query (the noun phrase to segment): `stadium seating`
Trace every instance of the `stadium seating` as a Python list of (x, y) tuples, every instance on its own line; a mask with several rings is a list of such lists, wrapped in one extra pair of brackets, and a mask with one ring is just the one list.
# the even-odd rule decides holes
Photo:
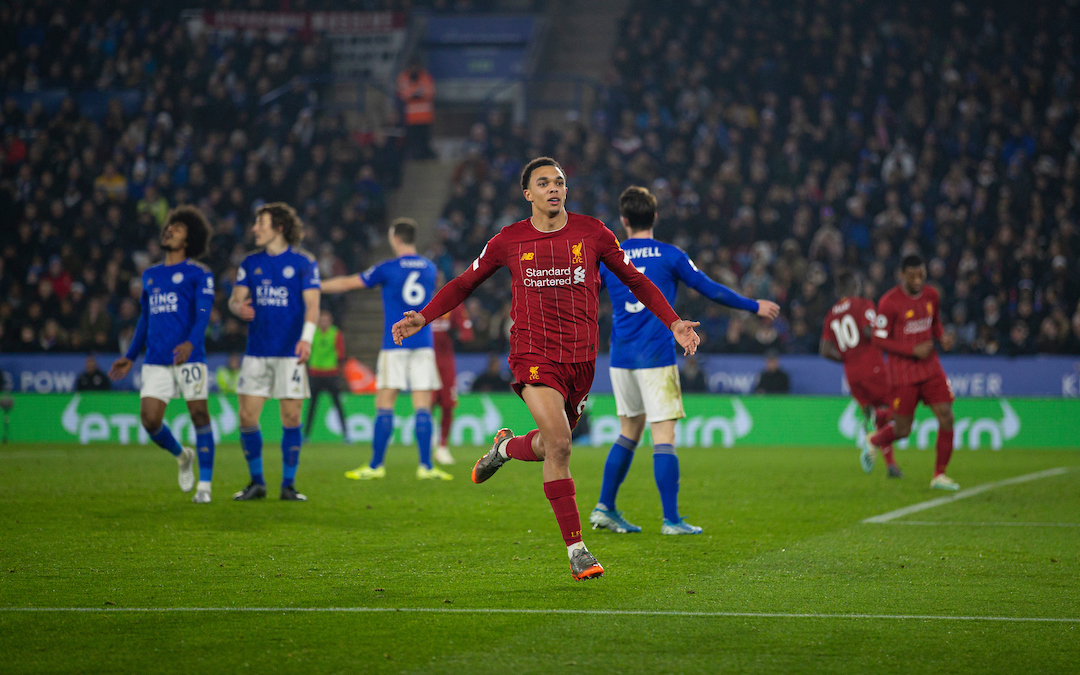
[[(1076, 187), (1080, 182), (1080, 126), (1075, 39), (1067, 27), (1080, 23), (1077, 7), (1062, 4), (1031, 9), (1008, 3), (795, 3), (764, 0), (759, 2), (635, 3), (623, 22), (604, 98), (592, 115), (546, 130), (512, 126), (498, 109), (476, 121), (454, 179), (433, 256), (449, 276), (472, 259), (497, 229), (527, 215), (516, 179), (527, 158), (547, 154), (562, 162), (570, 179), (569, 210), (597, 216), (618, 231), (617, 197), (628, 184), (646, 185), (660, 198), (659, 236), (688, 250), (705, 272), (749, 296), (771, 298), (782, 304), (781, 318), (770, 326), (728, 313), (687, 292), (676, 309), (701, 321), (705, 352), (815, 353), (836, 272), (846, 266), (862, 271), (875, 298), (892, 285), (899, 258), (917, 251), (928, 261), (929, 280), (943, 291), (943, 320), (958, 337), (956, 352), (989, 354), (1080, 353), (1080, 236)], [(488, 284), (470, 301), (480, 338), (466, 349), (504, 349), (508, 312), (505, 284)]]

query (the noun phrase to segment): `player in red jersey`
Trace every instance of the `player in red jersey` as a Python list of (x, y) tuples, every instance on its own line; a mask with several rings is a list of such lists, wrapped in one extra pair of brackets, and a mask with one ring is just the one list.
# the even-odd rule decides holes
[(583, 544), (573, 478), (570, 473), (571, 437), (591, 386), (599, 340), (597, 321), (601, 261), (629, 287), (637, 298), (669, 327), (686, 354), (694, 354), (700, 340), (693, 328), (700, 324), (680, 319), (654, 284), (634, 267), (613, 233), (600, 220), (565, 211), (566, 179), (559, 163), (545, 156), (531, 161), (522, 171), (521, 185), (525, 199), (532, 203), (532, 217), (501, 229), (487, 244), (477, 259), (459, 276), (444, 286), (421, 312), (408, 312), (393, 328), (395, 340), (402, 340), (462, 302), (474, 289), (504, 265), (510, 270), (512, 286), (510, 367), (518, 382), (513, 387), (529, 408), (538, 428), (518, 438), (508, 429), (499, 430), (490, 449), (474, 466), (472, 478), (477, 484), (485, 481), (510, 459), (543, 462), (544, 491), (555, 514), (569, 556), (573, 579), (579, 580), (603, 575), (603, 568)]
[(909, 435), (915, 409), (920, 400), (930, 407), (938, 421), (935, 471), (930, 488), (954, 491), (960, 486), (945, 474), (953, 449), (953, 394), (934, 347), (934, 339), (938, 340), (947, 352), (952, 346), (952, 337), (943, 331), (940, 315), (940, 300), (938, 292), (925, 284), (926, 266), (919, 255), (907, 255), (901, 263), (901, 283), (886, 293), (879, 301), (873, 342), (889, 354), (888, 368), (894, 420), (874, 434), (869, 441), (871, 447), (880, 448)]
[(457, 338), (463, 342), (471, 342), (474, 337), (471, 320), (463, 304), (432, 322), (431, 326), (436, 362), (442, 386), (435, 394), (434, 404), (441, 409), (440, 431), (439, 442), (434, 454), (434, 459), (444, 465), (454, 464), (455, 460), (449, 450), (448, 445), (453, 418), (453, 411), (457, 404), (456, 368), (452, 330), (456, 331)]
[[(873, 302), (862, 296), (862, 284), (858, 276), (848, 270), (838, 275), (837, 288), (840, 297), (825, 318), (820, 346), (820, 354), (826, 358), (842, 363), (852, 396), (860, 407), (870, 427), (868, 435), (888, 423), (891, 418), (889, 406), (889, 384), (881, 348), (871, 342), (876, 319), (876, 310)], [(881, 448), (889, 477), (899, 478), (904, 475), (896, 464), (891, 443)], [(859, 457), (864, 471), (870, 474), (874, 465), (874, 451), (868, 442)]]

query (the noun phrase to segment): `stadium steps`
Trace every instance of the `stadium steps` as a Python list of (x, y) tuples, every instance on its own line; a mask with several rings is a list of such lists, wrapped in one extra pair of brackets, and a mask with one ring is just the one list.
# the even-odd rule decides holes
[[(419, 223), (418, 248), (422, 253), (433, 239), (435, 225), (448, 198), (454, 164), (437, 160), (424, 160), (406, 162), (401, 187), (390, 196), (388, 204), (389, 221), (399, 217), (411, 217)], [(382, 340), (383, 320), (381, 297), (379, 290), (363, 290), (348, 294), (345, 316), (339, 318), (339, 327), (344, 331), (348, 353), (373, 369)], [(384, 237), (376, 248), (369, 254), (367, 264), (372, 264), (393, 255)]]
[[(538, 75), (567, 76), (580, 76), (599, 81), (610, 64), (617, 38), (618, 21), (629, 12), (630, 0), (592, 0), (586, 3), (569, 0), (556, 0), (549, 4), (548, 15), (552, 27), (539, 62)], [(532, 84), (529, 93), (531, 102), (567, 102), (566, 106), (543, 108), (530, 111), (530, 124), (538, 124), (542, 127), (558, 126), (566, 122), (566, 114), (575, 109), (569, 104), (575, 99), (575, 84), (565, 81), (546, 81), (542, 79)], [(575, 111), (587, 115), (593, 110), (594, 98), (592, 90), (587, 87), (583, 91), (583, 109)]]

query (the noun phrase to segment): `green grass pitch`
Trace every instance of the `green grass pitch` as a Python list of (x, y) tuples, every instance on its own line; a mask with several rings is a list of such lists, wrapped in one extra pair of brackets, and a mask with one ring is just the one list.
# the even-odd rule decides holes
[[(897, 453), (907, 478), (887, 481), (882, 465), (867, 477), (853, 448), (747, 448), (682, 451), (681, 507), (688, 520), (705, 528), (703, 536), (661, 537), (660, 510), (647, 447), (633, 465), (617, 505), (645, 531), (632, 536), (585, 530), (585, 541), (607, 570), (603, 579), (574, 583), (553, 515), (542, 493), (540, 466), (513, 461), (482, 487), (469, 482), (469, 469), (483, 449), (457, 449), (454, 482), (415, 481), (415, 449), (394, 446), (388, 455), (386, 480), (360, 484), (342, 475), (368, 458), (369, 448), (316, 443), (303, 449), (297, 484), (311, 501), (285, 504), (276, 499), (280, 452), (270, 443), (264, 453), (271, 499), (235, 504), (229, 497), (248, 480), (238, 446), (219, 447), (212, 504), (194, 506), (176, 487), (174, 461), (158, 448), (42, 446), (0, 448), (0, 650), (3, 673), (124, 672), (407, 672), (558, 672), (1077, 673), (1080, 657), (1080, 452), (957, 451), (950, 473), (966, 488), (1062, 466), (1069, 472), (1001, 487), (883, 524), (861, 524), (862, 519), (945, 495), (928, 489), (933, 452), (910, 450)], [(583, 522), (596, 501), (606, 449), (579, 448), (572, 461)], [(307, 612), (200, 611), (126, 612), (124, 608), (362, 608), (391, 611)], [(1067, 621), (962, 620), (955, 617), (1041, 618)], [(45, 607), (105, 610), (90, 612), (12, 611)]]

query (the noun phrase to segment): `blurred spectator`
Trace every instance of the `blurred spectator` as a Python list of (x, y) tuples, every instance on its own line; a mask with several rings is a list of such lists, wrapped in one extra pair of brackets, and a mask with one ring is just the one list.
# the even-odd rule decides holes
[(754, 393), (773, 394), (786, 394), (790, 392), (790, 379), (786, 371), (781, 368), (779, 359), (775, 351), (771, 351), (766, 354), (765, 368), (759, 376), (757, 385), (755, 386)]
[(429, 159), (435, 157), (431, 144), (431, 132), (435, 117), (434, 103), (435, 99), (435, 81), (419, 60), (413, 60), (397, 79), (397, 95), (402, 107), (406, 129), (405, 152), (407, 157), (413, 159)]
[(79, 375), (76, 381), (76, 391), (82, 392), (87, 391), (107, 391), (111, 390), (111, 382), (105, 373), (99, 369), (96, 359), (94, 355), (88, 355), (85, 361), (85, 369), (83, 373)]
[(684, 359), (683, 367), (680, 370), (680, 378), (681, 388), (684, 393), (708, 393), (708, 386), (704, 372), (700, 367), (698, 360), (693, 356), (689, 356)]
[(510, 379), (503, 371), (503, 363), (501, 358), (496, 354), (490, 354), (488, 362), (487, 369), (475, 378), (472, 384), (471, 392), (505, 392), (509, 390), (511, 383)]

